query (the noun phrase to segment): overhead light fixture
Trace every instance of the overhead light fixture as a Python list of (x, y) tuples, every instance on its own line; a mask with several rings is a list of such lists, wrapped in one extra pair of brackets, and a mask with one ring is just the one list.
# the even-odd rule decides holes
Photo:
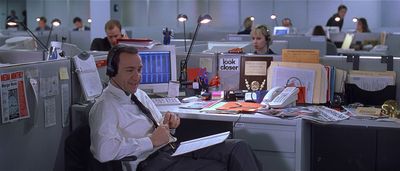
[(335, 21), (338, 22), (342, 19), (341, 18), (337, 16), (336, 18), (335, 16)]
[(358, 19), (357, 17), (353, 17), (352, 21), (355, 23), (359, 20)]
[(184, 36), (184, 40), (185, 52), (187, 51), (186, 48), (186, 33), (185, 24), (188, 19), (187, 15), (183, 14), (179, 14), (177, 17), (177, 19), (179, 22), (183, 22)]
[(206, 24), (212, 21), (212, 17), (208, 14), (206, 14), (202, 16), (202, 15), (199, 16), (198, 21), (193, 38), (192, 38), (190, 47), (185, 59), (180, 62), (180, 73), (179, 80), (181, 84), (181, 85), (186, 83), (188, 81), (187, 78), (187, 67), (188, 61), (190, 57), (192, 50), (192, 48), (196, 39), (198, 32), (199, 29), (201, 24)]

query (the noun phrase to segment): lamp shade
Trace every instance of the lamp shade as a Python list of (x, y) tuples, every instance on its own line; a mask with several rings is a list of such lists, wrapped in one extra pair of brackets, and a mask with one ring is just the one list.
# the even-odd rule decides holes
[(8, 21), (7, 24), (9, 26), (14, 26), (18, 25), (18, 23), (14, 21)]
[(250, 18), (251, 21), (254, 21), (255, 19), (254, 15), (253, 17), (252, 15)]
[(92, 22), (92, 19), (90, 18), (88, 18), (87, 22), (90, 23)]
[(38, 23), (40, 21), (40, 17), (37, 17), (36, 20)]
[(334, 21), (335, 20), (337, 22), (338, 22), (342, 19), (339, 17), (335, 17)]
[(183, 22), (187, 21), (188, 18), (187, 15), (183, 14), (179, 14), (177, 17), (177, 19), (179, 22)]
[(60, 20), (56, 18), (54, 19), (53, 19), (51, 23), (52, 23), (53, 26), (58, 27), (60, 24), (61, 26), (61, 20)]
[(198, 23), (204, 24), (209, 23), (212, 19), (212, 17), (208, 14), (206, 14), (202, 16), (199, 16), (198, 21)]
[(353, 17), (352, 21), (355, 23), (359, 20), (358, 19), (357, 17)]
[(273, 14), (269, 17), (273, 20), (275, 20), (277, 17), (277, 15), (275, 14)]

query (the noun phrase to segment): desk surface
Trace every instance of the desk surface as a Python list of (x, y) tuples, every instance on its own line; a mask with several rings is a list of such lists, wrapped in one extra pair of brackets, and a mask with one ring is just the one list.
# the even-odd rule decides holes
[[(301, 119), (283, 119), (271, 116), (255, 113), (257, 114), (216, 114), (201, 112), (198, 110), (186, 109), (182, 109), (177, 105), (172, 105), (168, 106), (158, 106), (158, 109), (163, 113), (168, 111), (173, 112), (179, 115), (180, 117), (188, 119), (210, 120), (221, 121), (240, 122), (251, 123), (270, 124), (289, 125), (296, 125), (296, 122)], [(400, 120), (397, 122), (376, 120), (374, 119), (365, 119), (353, 118), (349, 118), (349, 119), (337, 122), (327, 123), (327, 125), (334, 125), (351, 126), (372, 127), (395, 128), (400, 128)]]
[(351, 49), (344, 49), (338, 48), (337, 51), (338, 54), (343, 54), (345, 55), (350, 54), (354, 54), (362, 56), (384, 56), (388, 54), (384, 52), (365, 51), (358, 51)]

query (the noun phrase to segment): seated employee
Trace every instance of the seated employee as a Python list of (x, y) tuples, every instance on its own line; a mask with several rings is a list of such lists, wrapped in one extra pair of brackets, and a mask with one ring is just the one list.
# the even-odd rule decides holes
[(75, 27), (73, 30), (74, 31), (90, 31), (90, 27), (86, 26), (84, 26), (81, 18), (80, 17), (76, 17), (73, 19), (73, 23)]
[(294, 28), (292, 22), (290, 18), (284, 18), (283, 20), (282, 18), (281, 24), (282, 22), (282, 26), (290, 28), (289, 29), (289, 34), (296, 34), (297, 30), (295, 27)]
[(359, 18), (357, 21), (356, 32), (361, 33), (368, 32), (366, 33), (371, 32), (368, 26), (367, 20), (364, 18)]
[(46, 25), (47, 21), (46, 17), (40, 17), (38, 23), (38, 27), (34, 30), (39, 31), (45, 31), (50, 30), (50, 28), (47, 24)]
[(274, 54), (274, 53), (269, 47), (271, 44), (271, 36), (268, 27), (265, 25), (262, 25), (258, 26), (252, 30), (251, 34), (253, 46), (255, 50), (254, 54)]
[(90, 50), (104, 51), (108, 51), (114, 46), (117, 44), (117, 40), (120, 39), (124, 38), (128, 38), (127, 36), (122, 34), (121, 29), (121, 25), (119, 21), (111, 19), (105, 25), (105, 30), (107, 37), (103, 38), (96, 38), (92, 41), (91, 45)]
[(245, 29), (245, 30), (239, 32), (236, 34), (250, 34), (252, 28), (253, 22), (252, 17), (246, 17), (246, 18), (243, 23), (243, 25)]
[(198, 170), (206, 167), (210, 170), (220, 170), (222, 165), (225, 170), (250, 170), (255, 171), (262, 170), (262, 166), (257, 159), (251, 149), (244, 141), (231, 139), (219, 144), (195, 151), (191, 153), (173, 157), (170, 156), (171, 149), (168, 144), (171, 139), (170, 129), (176, 129), (180, 124), (180, 118), (173, 113), (168, 112), (163, 116), (145, 92), (137, 88), (141, 80), (142, 64), (141, 59), (136, 48), (122, 45), (115, 45), (110, 51), (107, 58), (107, 69), (106, 73), (110, 78), (110, 82), (101, 95), (90, 110), (89, 119), (91, 134), (91, 150), (95, 158), (101, 162), (121, 159), (125, 157), (134, 155), (137, 156), (137, 161), (123, 162), (123, 166), (129, 166), (129, 170), (158, 170), (162, 171), (167, 170)]

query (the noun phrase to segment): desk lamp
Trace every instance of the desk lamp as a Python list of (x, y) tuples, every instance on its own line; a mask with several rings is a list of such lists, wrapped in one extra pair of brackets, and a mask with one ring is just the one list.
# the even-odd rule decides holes
[(43, 50), (44, 52), (48, 52), (48, 50), (46, 46), (47, 45), (42, 44), (44, 43), (40, 41), (35, 35), (23, 22), (14, 21), (11, 21), (7, 22), (7, 25), (12, 26), (14, 26), (18, 24), (21, 24), (23, 27), (28, 33), (28, 35), (32, 37), (39, 45)]
[(186, 46), (186, 37), (185, 24), (188, 18), (185, 14), (180, 14), (177, 16), (177, 20), (180, 22), (183, 22), (184, 36), (184, 40), (185, 52), (187, 51)]
[(51, 25), (50, 31), (48, 37), (46, 44), (47, 47), (49, 45), (49, 41), (52, 33), (53, 27), (57, 27), (61, 25), (61, 20), (60, 20), (56, 18), (52, 20)]
[(180, 68), (181, 69), (180, 72), (179, 80), (181, 83), (181, 84), (185, 81), (186, 83), (187, 79), (187, 65), (190, 55), (192, 51), (192, 48), (196, 39), (200, 25), (209, 23), (212, 19), (210, 15), (206, 14), (204, 16), (200, 15), (198, 19), (197, 27), (196, 27), (194, 35), (191, 41), (191, 46), (190, 44), (189, 50), (185, 59), (181, 61)]
[(273, 13), (270, 17), (273, 21), (274, 20), (275, 27), (276, 26), (278, 26), (277, 17), (277, 15)]
[(353, 17), (352, 21), (355, 23), (359, 22), (358, 21), (358, 18), (357, 17)]

